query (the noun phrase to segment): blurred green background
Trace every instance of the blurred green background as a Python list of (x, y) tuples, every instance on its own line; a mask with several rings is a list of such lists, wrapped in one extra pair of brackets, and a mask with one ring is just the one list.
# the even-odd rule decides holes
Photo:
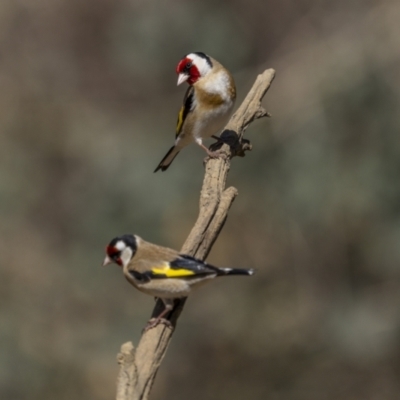
[(278, 74), (263, 104), (274, 117), (255, 122), (246, 133), (254, 148), (244, 159), (234, 158), (228, 182), (240, 190), (227, 223), (207, 260), (220, 266), (257, 268), (255, 278), (222, 279), (199, 290), (190, 298), (154, 387), (153, 400), (247, 399), (340, 400), (399, 399), (400, 378), (400, 1), (251, 0), (186, 2), (182, 1), (76, 0), (1, 0), (0, 7), (0, 147), (1, 277), (0, 395), (1, 399), (109, 399), (115, 396), (116, 356), (123, 341), (138, 340), (155, 301), (135, 290), (124, 280), (118, 267), (101, 268), (106, 243), (116, 235), (130, 232), (164, 245), (180, 248), (197, 216), (204, 152), (194, 145), (182, 152), (167, 172), (152, 172), (173, 142), (176, 117), (186, 88), (176, 87), (175, 65), (186, 52), (205, 51), (229, 68), (237, 81), (239, 105), (258, 73), (272, 66)]

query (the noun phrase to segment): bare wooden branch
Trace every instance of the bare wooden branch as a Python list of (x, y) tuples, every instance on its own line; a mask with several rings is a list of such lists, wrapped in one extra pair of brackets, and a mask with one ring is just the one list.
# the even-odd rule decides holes
[[(255, 120), (270, 115), (261, 107), (261, 102), (266, 92), (274, 79), (275, 73), (274, 69), (268, 69), (258, 76), (253, 86), (241, 105), (232, 117), (221, 136), (226, 144), (217, 143), (215, 147), (225, 156), (215, 159), (209, 159), (205, 164), (205, 173), (200, 198), (199, 216), (182, 248), (181, 253), (195, 256), (200, 259), (205, 259), (210, 251), (222, 228), (227, 217), (229, 209), (238, 193), (236, 188), (230, 187), (225, 189), (226, 181), (230, 165), (230, 159), (234, 156), (244, 156), (245, 150), (251, 150), (251, 145), (249, 141), (243, 138), (243, 134), (250, 123)], [(122, 345), (118, 358), (120, 369), (117, 382), (117, 400), (147, 400), (158, 369), (163, 359), (169, 344), (179, 316), (184, 306), (186, 299), (177, 300), (175, 306), (168, 318), (172, 325), (171, 327), (161, 324), (144, 332), (136, 349), (135, 350), (131, 341)], [(162, 309), (162, 302), (158, 300), (152, 315), (158, 315)]]

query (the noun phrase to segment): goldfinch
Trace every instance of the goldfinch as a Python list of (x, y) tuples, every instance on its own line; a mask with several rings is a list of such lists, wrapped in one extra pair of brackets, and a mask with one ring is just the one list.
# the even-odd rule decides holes
[(178, 115), (175, 143), (158, 165), (154, 172), (161, 170), (165, 172), (181, 149), (194, 142), (204, 149), (210, 157), (217, 157), (218, 153), (210, 151), (203, 143), (203, 139), (208, 138), (219, 132), (226, 124), (233, 108), (236, 97), (236, 87), (232, 76), (229, 71), (213, 58), (201, 52), (195, 52), (187, 55), (181, 59), (177, 66), (176, 71), (178, 75), (178, 86), (186, 81), (189, 85), (183, 100), (183, 104)]
[(136, 288), (142, 292), (161, 299), (166, 307), (155, 319), (149, 321), (148, 329), (163, 321), (166, 314), (173, 309), (174, 299), (187, 297), (194, 288), (219, 276), (236, 275), (254, 275), (254, 269), (218, 268), (188, 255), (179, 254), (176, 250), (156, 245), (145, 241), (137, 235), (125, 234), (111, 240), (106, 249), (106, 256), (102, 266), (114, 263), (122, 267), (125, 278)]

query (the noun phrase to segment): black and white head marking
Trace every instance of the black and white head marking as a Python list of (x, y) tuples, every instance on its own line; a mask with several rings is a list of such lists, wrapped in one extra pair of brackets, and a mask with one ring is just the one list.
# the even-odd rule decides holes
[(205, 53), (199, 52), (195, 52), (187, 55), (186, 58), (190, 59), (194, 62), (193, 63), (197, 68), (200, 74), (200, 76), (204, 77), (209, 72), (210, 72), (213, 66), (212, 62), (209, 56), (208, 57)]

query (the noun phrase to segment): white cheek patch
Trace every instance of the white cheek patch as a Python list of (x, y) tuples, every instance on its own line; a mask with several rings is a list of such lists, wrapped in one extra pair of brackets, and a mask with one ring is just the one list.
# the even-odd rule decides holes
[(194, 65), (196, 66), (201, 76), (204, 77), (211, 69), (211, 68), (205, 59), (193, 53), (191, 53), (186, 57), (192, 60)]
[(126, 248), (126, 244), (121, 240), (117, 242), (115, 246), (116, 249), (120, 251), (124, 250)]
[(125, 266), (130, 262), (133, 253), (131, 248), (126, 246), (124, 250), (122, 250), (120, 257), (122, 261), (123, 266)]

